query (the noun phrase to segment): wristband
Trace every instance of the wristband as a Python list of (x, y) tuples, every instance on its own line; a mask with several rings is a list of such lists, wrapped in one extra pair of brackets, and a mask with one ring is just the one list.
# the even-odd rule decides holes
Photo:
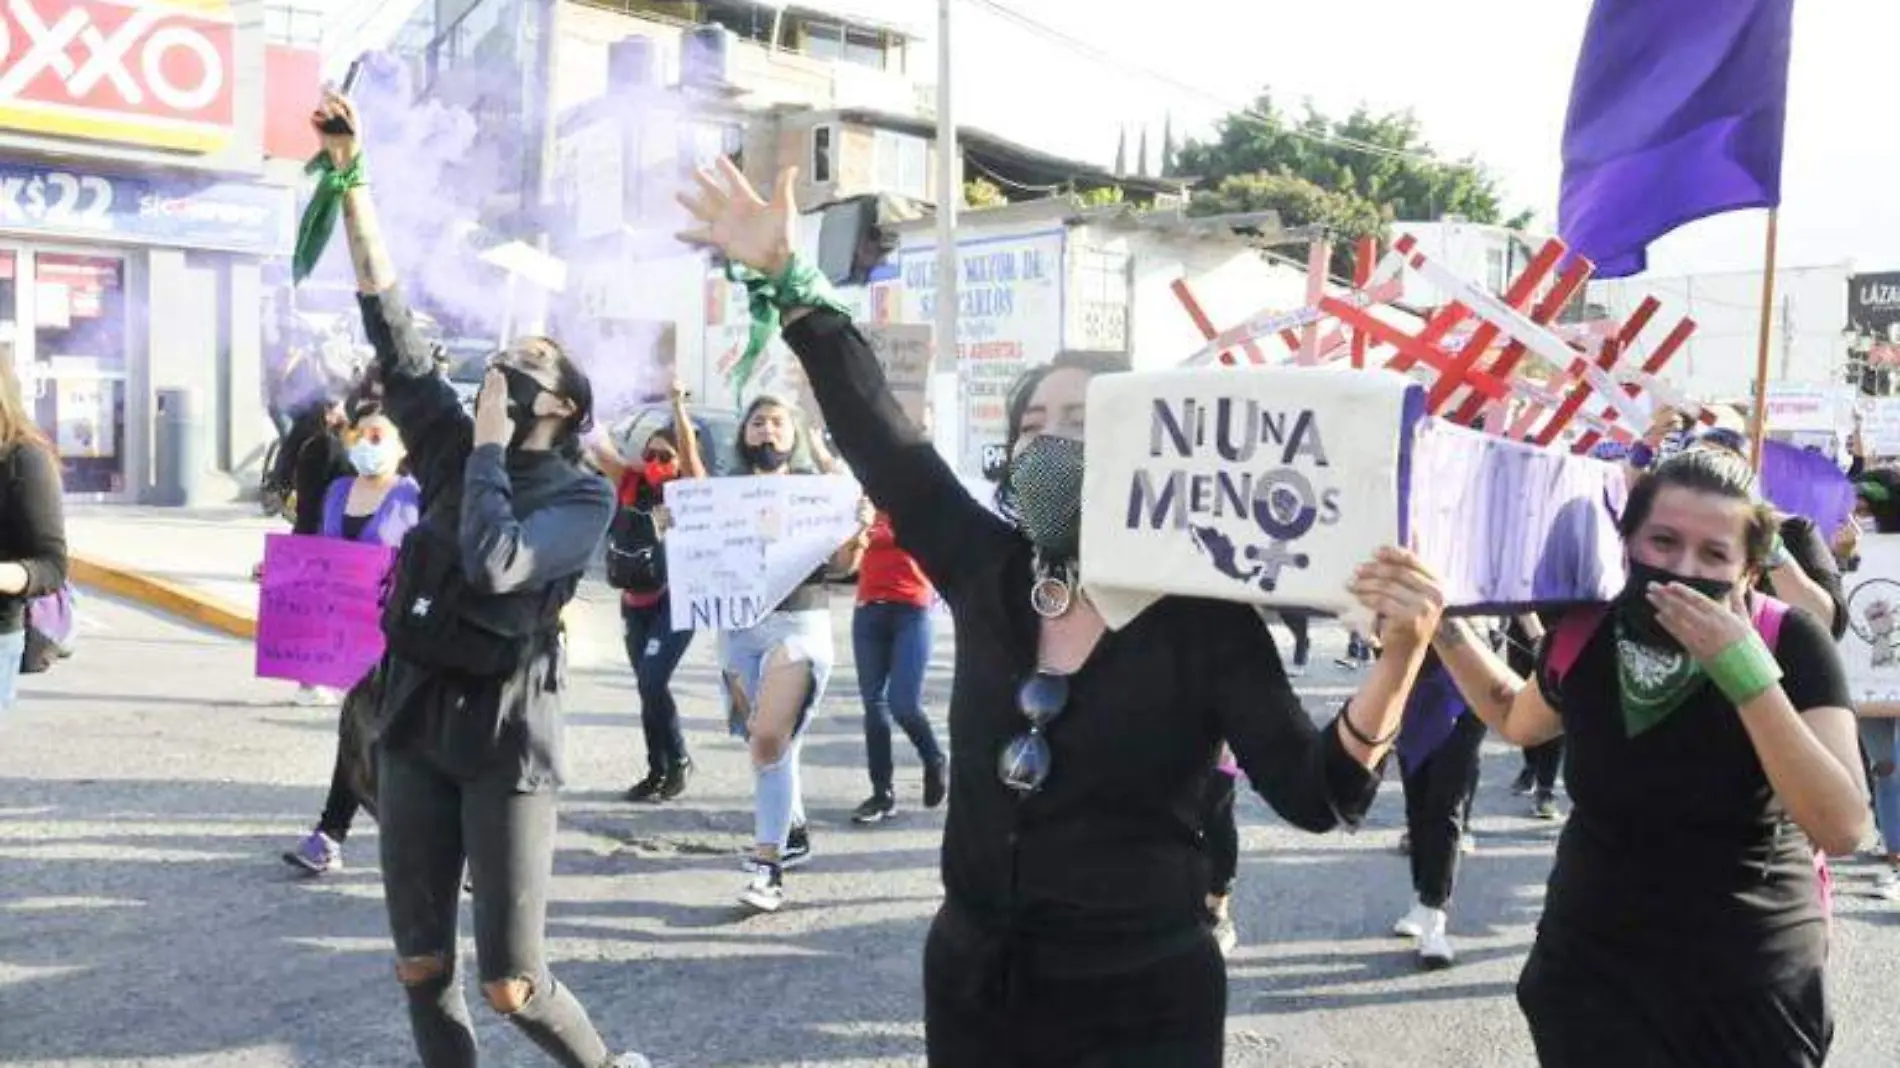
[(1731, 644), (1705, 665), (1705, 672), (1721, 691), (1738, 709), (1778, 684), (1783, 676), (1781, 667), (1758, 634), (1752, 634)]
[(828, 280), (795, 252), (778, 275), (769, 277), (758, 271), (737, 263), (727, 263), (727, 279), (745, 285), (748, 291), (751, 322), (747, 346), (735, 366), (733, 377), (735, 391), (742, 392), (760, 355), (779, 328), (783, 311), (796, 307), (823, 307), (848, 316), (850, 311), (839, 302)]
[(1391, 744), (1397, 737), (1403, 726), (1403, 720), (1401, 716), (1401, 724), (1383, 739), (1375, 739), (1363, 733), (1353, 722), (1350, 717), (1351, 706), (1349, 705), (1339, 713), (1338, 720), (1349, 736), (1362, 745), (1370, 749), (1377, 749)]
[(351, 190), (367, 184), (368, 178), (363, 154), (360, 150), (349, 165), (338, 170), (326, 153), (319, 152), (305, 167), (305, 174), (315, 176), (317, 181), (300, 223), (292, 260), (293, 283), (299, 283), (311, 273), (333, 235), (345, 195)]
[(1764, 564), (1770, 571), (1790, 565), (1793, 561), (1778, 530)]

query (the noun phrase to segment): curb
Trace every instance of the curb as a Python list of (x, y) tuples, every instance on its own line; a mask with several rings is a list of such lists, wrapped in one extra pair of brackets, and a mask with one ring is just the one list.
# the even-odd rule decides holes
[(69, 577), (73, 582), (139, 603), (162, 612), (244, 640), (255, 640), (257, 627), (255, 613), (232, 605), (220, 599), (197, 592), (182, 585), (88, 556), (71, 553), (68, 560)]

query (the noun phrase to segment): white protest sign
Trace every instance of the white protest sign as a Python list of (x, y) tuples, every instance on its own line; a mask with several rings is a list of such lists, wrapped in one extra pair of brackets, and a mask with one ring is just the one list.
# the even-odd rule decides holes
[(1404, 376), (1390, 372), (1316, 368), (1227, 369), (1208, 368), (1099, 375), (1089, 388), (1081, 561), (1082, 580), (1113, 625), (1122, 625), (1157, 595), (1181, 595), (1345, 613), (1356, 608), (1347, 588), (1353, 570), (1383, 546), (1405, 542), (1403, 484), (1423, 407), (1422, 389)]
[(1767, 399), (1768, 429), (1772, 431), (1833, 431), (1841, 422), (1840, 393), (1829, 386), (1771, 385)]
[(1900, 702), (1900, 534), (1870, 535), (1862, 537), (1858, 570), (1842, 575), (1847, 608), (1848, 631), (1839, 643), (1853, 701), (1858, 702)]
[(664, 491), (671, 522), (664, 539), (674, 628), (678, 630), (743, 630), (754, 626), (806, 580), (857, 530), (861, 488), (848, 476), (787, 476), (681, 479), (667, 484)]
[(1864, 446), (1870, 457), (1891, 457), (1900, 456), (1900, 398), (1886, 397), (1871, 400), (1861, 424), (1861, 430)]
[[(860, 324), (858, 328), (872, 346), (884, 371), (888, 387), (913, 425), (922, 426), (932, 370), (931, 327), (909, 324)], [(810, 416), (815, 428), (824, 426), (823, 414), (805, 378), (801, 373), (796, 376), (799, 407)]]

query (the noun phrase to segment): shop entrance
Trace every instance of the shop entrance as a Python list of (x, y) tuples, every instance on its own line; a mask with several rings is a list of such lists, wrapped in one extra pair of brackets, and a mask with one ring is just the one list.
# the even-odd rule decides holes
[(126, 257), (106, 251), (70, 251), (0, 246), (0, 352), (11, 360), (33, 415), (59, 454), (67, 496), (107, 501), (129, 500), (127, 402), (130, 380)]

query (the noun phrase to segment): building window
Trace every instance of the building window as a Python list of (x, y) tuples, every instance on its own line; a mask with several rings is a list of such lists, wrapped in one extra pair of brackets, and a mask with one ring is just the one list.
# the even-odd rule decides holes
[(819, 125), (812, 129), (810, 178), (812, 182), (821, 184), (833, 181), (833, 157), (835, 138), (835, 127), (828, 125)]
[(880, 130), (873, 135), (878, 191), (898, 194), (921, 200), (927, 199), (929, 144), (921, 138), (891, 131)]
[(738, 124), (707, 122), (689, 122), (681, 127), (679, 154), (683, 166), (689, 171), (694, 168), (712, 168), (720, 156), (724, 156), (744, 171), (744, 130)]
[(1083, 247), (1074, 253), (1073, 298), (1075, 304), (1073, 330), (1068, 343), (1072, 348), (1120, 352), (1128, 351), (1129, 257), (1125, 252)]
[(1499, 248), (1490, 248), (1485, 251), (1487, 289), (1493, 294), (1502, 294), (1506, 288), (1506, 250)]
[(804, 25), (803, 52), (813, 58), (836, 61), (845, 57), (845, 28), (838, 24), (809, 22)]
[(886, 68), (886, 51), (881, 34), (870, 31), (848, 29), (845, 33), (843, 57), (846, 62), (873, 69), (882, 70)]

